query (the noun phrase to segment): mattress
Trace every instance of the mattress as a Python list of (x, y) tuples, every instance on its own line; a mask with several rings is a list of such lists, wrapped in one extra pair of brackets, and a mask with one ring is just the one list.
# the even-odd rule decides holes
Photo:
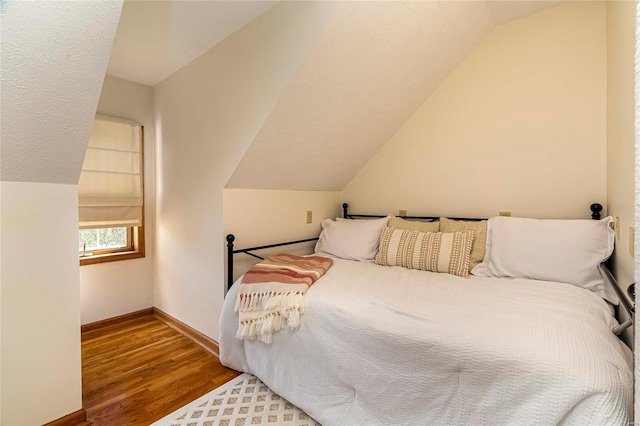
[(306, 292), (306, 309), (298, 331), (284, 330), (276, 333), (272, 344), (235, 339), (238, 317), (234, 309), (239, 282), (227, 294), (221, 318), (220, 357), (222, 365), (256, 375), (274, 391), (300, 408), (324, 425), (425, 425), (627, 424), (632, 417), (632, 351), (611, 332), (617, 324), (610, 306), (593, 292), (572, 285), (545, 281), (471, 276), (467, 279), (455, 276), (339, 259), (334, 259), (334, 266)]

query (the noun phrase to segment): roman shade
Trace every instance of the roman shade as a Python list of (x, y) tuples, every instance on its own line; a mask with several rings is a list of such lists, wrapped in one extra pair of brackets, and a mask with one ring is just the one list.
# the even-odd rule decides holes
[(92, 128), (78, 186), (79, 200), (79, 226), (84, 229), (93, 228), (142, 226), (143, 189), (141, 160), (142, 156), (142, 126), (137, 122), (105, 116), (97, 115)]

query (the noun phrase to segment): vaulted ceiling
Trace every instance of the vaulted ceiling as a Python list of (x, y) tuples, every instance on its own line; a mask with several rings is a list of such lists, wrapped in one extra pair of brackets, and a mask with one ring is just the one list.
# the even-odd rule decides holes
[(291, 83), (281, 97), (228, 182), (226, 187), (245, 188), (328, 190), (341, 190), (380, 148), (493, 26), (491, 17), (484, 2), (452, 2), (346, 2), (340, 3)]
[(325, 190), (341, 190), (390, 138), (495, 25), (504, 23), (558, 3), (554, 2), (538, 2), (425, 1), (421, 2), (341, 2), (288, 87), (282, 95), (228, 182), (227, 188)]
[(107, 72), (110, 75), (138, 83), (153, 86), (194, 59), (243, 26), (278, 3), (278, 1), (263, 0), (259, 1), (179, 1), (125, 1)]
[[(455, 1), (403, 2), (381, 1), (338, 1), (333, 13), (313, 44), (289, 85), (285, 88), (226, 185), (231, 188), (294, 189), (309, 190), (341, 190), (351, 179), (457, 66), (483, 37), (496, 26), (567, 1)], [(274, 2), (200, 2), (184, 1), (162, 2), (126, 2), (107, 73), (129, 80), (154, 85), (228, 35), (278, 3)]]
[[(341, 189), (361, 168), (471, 50), (475, 44), (495, 26), (567, 1), (449, 1), (403, 2), (339, 2), (290, 84), (286, 87), (226, 185), (239, 188), (308, 189)], [(107, 72), (111, 75), (152, 86), (280, 2), (274, 1), (173, 1), (125, 2), (120, 16), (121, 3), (72, 2), (34, 3), (33, 7), (15, 8), (11, 2), (2, 3), (3, 109), (3, 139), (12, 141), (2, 145), (2, 180), (76, 183), (104, 71), (114, 35), (115, 24), (120, 17)], [(23, 120), (23, 112), (35, 109), (42, 120)], [(33, 27), (28, 38), (10, 36), (26, 26)], [(74, 90), (69, 91), (69, 81), (73, 81)], [(29, 17), (19, 14), (29, 10)]]

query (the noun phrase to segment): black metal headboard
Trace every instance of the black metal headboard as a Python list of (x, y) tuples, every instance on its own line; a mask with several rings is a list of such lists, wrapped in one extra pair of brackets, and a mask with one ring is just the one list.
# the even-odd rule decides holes
[[(286, 242), (240, 249), (234, 249), (235, 236), (231, 234), (226, 235), (227, 247), (227, 289), (233, 285), (233, 255), (243, 253), (262, 260), (264, 258), (252, 252), (266, 249), (309, 242), (318, 240), (319, 237)], [(343, 215), (344, 219), (371, 218), (381, 218), (387, 215), (354, 214), (348, 212), (348, 203), (342, 203)], [(600, 204), (595, 203), (590, 206), (592, 213), (592, 219), (599, 220), (601, 212), (603, 208)], [(404, 219), (416, 219), (426, 221), (434, 221), (439, 220), (439, 216), (397, 216)], [(448, 217), (454, 220), (477, 221), (486, 220), (486, 218), (468, 218)]]
[[(353, 214), (348, 212), (348, 204), (344, 202), (342, 206), (343, 212), (343, 217), (348, 219), (369, 218), (380, 218), (388, 216), (386, 215), (381, 215), (359, 214)], [(428, 222), (436, 221), (440, 219), (440, 216), (412, 216), (400, 215), (395, 217), (406, 219), (416, 219)], [(451, 217), (447, 216), (447, 218), (454, 220), (473, 221), (477, 221), (488, 220), (485, 218), (471, 218)]]
[[(381, 218), (387, 215), (354, 214), (348, 212), (348, 206), (347, 202), (342, 204), (343, 214), (343, 218), (353, 219), (362, 218)], [(602, 204), (595, 203), (590, 205), (590, 209), (592, 213), (591, 218), (598, 221), (601, 217), (600, 211), (601, 212), (603, 208)], [(396, 216), (405, 219), (417, 219), (427, 221), (434, 221), (439, 220), (440, 216), (432, 217), (434, 216), (404, 216)], [(487, 220), (487, 218), (474, 218), (452, 217), (447, 216), (448, 219), (466, 221), (478, 221)]]

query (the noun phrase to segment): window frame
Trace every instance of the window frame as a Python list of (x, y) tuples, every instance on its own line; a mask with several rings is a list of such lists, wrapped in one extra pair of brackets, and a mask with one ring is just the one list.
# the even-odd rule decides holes
[(145, 179), (144, 156), (144, 126), (140, 124), (140, 159), (142, 203), (141, 210), (141, 225), (136, 227), (128, 227), (128, 247), (124, 247), (112, 249), (96, 250), (92, 251), (91, 255), (82, 256), (82, 252), (79, 252), (79, 264), (80, 266), (132, 259), (141, 258), (145, 258)]

